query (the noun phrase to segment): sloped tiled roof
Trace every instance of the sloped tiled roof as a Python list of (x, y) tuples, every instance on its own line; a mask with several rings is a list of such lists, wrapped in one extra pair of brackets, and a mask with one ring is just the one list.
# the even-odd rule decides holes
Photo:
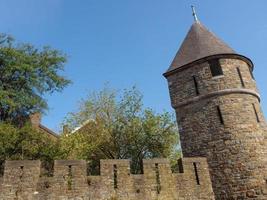
[(191, 27), (184, 40), (173, 61), (170, 67), (167, 71), (168, 72), (181, 67), (192, 62), (205, 57), (214, 55), (223, 54), (235, 54), (235, 51), (233, 50), (226, 44), (211, 32), (204, 26), (199, 22), (197, 20)]
[(47, 134), (55, 138), (59, 138), (59, 135), (54, 132), (45, 126), (41, 124), (39, 124), (38, 128), (43, 131)]

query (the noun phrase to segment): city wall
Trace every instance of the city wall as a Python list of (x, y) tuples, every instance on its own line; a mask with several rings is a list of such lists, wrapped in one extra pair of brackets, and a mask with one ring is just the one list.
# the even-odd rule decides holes
[(179, 163), (179, 173), (172, 173), (168, 159), (157, 159), (143, 160), (143, 174), (130, 174), (130, 160), (100, 160), (100, 176), (87, 176), (87, 165), (85, 161), (81, 160), (56, 160), (54, 163), (53, 175), (49, 177), (41, 174), (41, 161), (6, 161), (3, 175), (0, 179), (0, 200), (63, 200), (67, 199), (84, 200), (188, 200), (210, 200), (214, 199), (207, 163), (205, 158), (183, 158)]

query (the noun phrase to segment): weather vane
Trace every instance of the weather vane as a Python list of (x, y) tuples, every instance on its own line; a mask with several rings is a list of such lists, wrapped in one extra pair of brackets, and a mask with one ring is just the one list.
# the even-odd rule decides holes
[(192, 4), (191, 8), (192, 8), (193, 15), (195, 22), (198, 22), (198, 19), (196, 13), (195, 8)]

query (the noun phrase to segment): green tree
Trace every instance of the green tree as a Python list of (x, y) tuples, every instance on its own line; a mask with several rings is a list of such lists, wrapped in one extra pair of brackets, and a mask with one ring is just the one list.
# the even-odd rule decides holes
[(83, 159), (90, 160), (94, 163), (101, 159), (132, 159), (132, 172), (137, 173), (141, 171), (141, 163), (143, 158), (165, 157), (177, 159), (179, 150), (178, 147), (179, 141), (177, 127), (173, 116), (166, 112), (158, 114), (147, 108), (143, 108), (142, 103), (142, 95), (134, 87), (130, 90), (125, 90), (121, 97), (117, 91), (106, 88), (104, 90), (90, 95), (85, 99), (81, 101), (78, 112), (70, 113), (64, 122), (73, 130), (72, 133), (64, 133), (61, 139), (61, 145), (65, 152), (67, 157), (73, 159)]
[(39, 159), (47, 163), (51, 163), (54, 159), (61, 158), (62, 156), (59, 145), (59, 141), (54, 140), (47, 135), (31, 127), (31, 125), (27, 123), (24, 127), (19, 128), (13, 125), (5, 123), (0, 123), (0, 171), (4, 169), (1, 167), (5, 160), (28, 160), (26, 159), (35, 160)]
[(2, 33), (0, 36), (0, 121), (20, 123), (24, 119), (31, 113), (44, 111), (47, 107), (46, 101), (43, 97), (44, 94), (62, 90), (66, 86), (71, 82), (58, 73), (63, 70), (66, 62), (66, 56), (57, 50), (52, 49), (49, 47), (43, 47), (41, 50), (30, 44), (24, 44), (16, 43), (13, 38)]

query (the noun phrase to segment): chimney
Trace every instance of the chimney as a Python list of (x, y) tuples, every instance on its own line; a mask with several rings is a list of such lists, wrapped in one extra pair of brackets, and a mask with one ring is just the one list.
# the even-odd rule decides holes
[(29, 119), (30, 117), (30, 122), (32, 126), (32, 127), (37, 128), (39, 127), (41, 120), (41, 113), (37, 112), (37, 113), (30, 114)]
[(63, 125), (63, 134), (67, 134), (70, 133), (70, 129), (68, 125)]

